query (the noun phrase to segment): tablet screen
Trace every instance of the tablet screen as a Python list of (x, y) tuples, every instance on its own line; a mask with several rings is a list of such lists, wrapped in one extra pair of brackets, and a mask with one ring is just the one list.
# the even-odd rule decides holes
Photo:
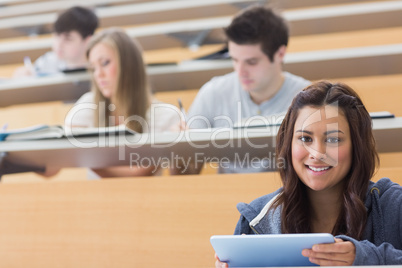
[(291, 266), (311, 266), (315, 265), (302, 255), (302, 249), (311, 249), (313, 245), (324, 243), (333, 243), (335, 240), (331, 234), (323, 233), (316, 233), (314, 234), (300, 234), (242, 235), (222, 235), (212, 236), (210, 241), (216, 253), (220, 260), (229, 264), (229, 267), (248, 267)]

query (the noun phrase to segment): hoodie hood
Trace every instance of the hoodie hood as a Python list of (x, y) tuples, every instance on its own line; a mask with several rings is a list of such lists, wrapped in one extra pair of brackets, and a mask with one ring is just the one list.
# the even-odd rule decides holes
[(376, 183), (370, 182), (369, 188), (367, 192), (365, 203), (366, 208), (368, 216), (364, 235), (364, 239), (371, 241), (377, 246), (386, 241), (385, 234), (385, 227), (383, 211), (380, 200), (383, 198), (387, 198), (387, 192), (390, 188), (394, 186), (398, 186), (398, 184), (394, 183), (388, 178), (382, 178)]
[[(274, 210), (269, 210), (276, 199), (283, 189), (281, 188), (274, 192), (256, 199), (249, 204), (243, 203), (238, 203), (237, 208), (255, 234), (281, 234), (281, 205)], [(398, 185), (387, 178), (383, 178), (376, 183), (370, 182), (367, 193), (365, 203), (368, 215), (364, 236), (364, 239), (374, 242), (374, 244), (379, 245), (385, 241), (385, 232), (384, 219), (380, 202), (380, 198), (387, 198), (386, 195), (387, 191), (393, 186)]]
[(240, 203), (236, 206), (241, 215), (244, 217), (255, 234), (261, 234), (265, 233), (274, 234), (281, 234), (281, 206), (280, 206), (274, 210), (269, 210), (272, 206), (273, 203), (277, 198), (282, 190), (281, 188), (275, 192), (261, 197), (255, 200), (249, 204), (244, 203)]

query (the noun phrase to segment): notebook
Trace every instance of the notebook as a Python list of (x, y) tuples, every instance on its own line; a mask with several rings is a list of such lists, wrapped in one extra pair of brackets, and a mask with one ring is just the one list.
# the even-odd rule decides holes
[(64, 127), (57, 125), (37, 125), (33, 126), (19, 129), (7, 130), (0, 130), (0, 141), (32, 140), (47, 139), (53, 139), (65, 137), (71, 137), (94, 136), (99, 136), (131, 134), (135, 134), (134, 132), (127, 128), (123, 125), (107, 127), (91, 128), (69, 128), (65, 129)]

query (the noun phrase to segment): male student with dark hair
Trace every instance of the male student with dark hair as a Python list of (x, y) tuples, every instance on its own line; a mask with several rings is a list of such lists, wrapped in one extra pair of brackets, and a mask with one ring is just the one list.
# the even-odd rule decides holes
[[(213, 78), (201, 88), (189, 110), (187, 124), (188, 128), (208, 128), (231, 127), (240, 120), (250, 118), (254, 116), (265, 116), (283, 113), (287, 110), (294, 96), (311, 83), (303, 78), (284, 71), (282, 67), (288, 43), (289, 32), (287, 23), (283, 17), (270, 8), (258, 5), (249, 7), (234, 17), (231, 23), (225, 30), (228, 41), (228, 50), (233, 62), (234, 72), (221, 76)], [(236, 161), (225, 167), (220, 167), (220, 173), (259, 172), (272, 170), (268, 159), (259, 163), (253, 162), (253, 167), (247, 165), (240, 166)], [(198, 173), (201, 168), (200, 164), (193, 170), (186, 169), (186, 173)], [(182, 168), (181, 170), (176, 173), (184, 173)]]
[(99, 24), (98, 18), (92, 10), (84, 7), (75, 6), (66, 10), (59, 15), (53, 26), (54, 28), (52, 51), (48, 52), (37, 59), (31, 68), (25, 61), (25, 66), (17, 69), (14, 74), (14, 77), (39, 75), (37, 76), (53, 74), (67, 70), (81, 69), (86, 68), (87, 63), (85, 53), (87, 44), (94, 33)]

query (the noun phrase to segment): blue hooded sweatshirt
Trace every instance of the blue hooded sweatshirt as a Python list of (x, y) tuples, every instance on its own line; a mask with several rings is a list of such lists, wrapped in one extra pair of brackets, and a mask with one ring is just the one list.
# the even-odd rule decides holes
[[(383, 178), (376, 183), (370, 182), (366, 197), (365, 204), (368, 216), (363, 239), (359, 241), (344, 235), (336, 236), (338, 238), (352, 242), (356, 248), (356, 255), (353, 265), (393, 265), (402, 264), (402, 187), (387, 178)], [(281, 234), (281, 206), (274, 210), (269, 210), (273, 202), (281, 191), (281, 188), (273, 193), (261, 197), (256, 199), (249, 204), (243, 203), (239, 203), (237, 207), (241, 215), (235, 230), (235, 234)]]

